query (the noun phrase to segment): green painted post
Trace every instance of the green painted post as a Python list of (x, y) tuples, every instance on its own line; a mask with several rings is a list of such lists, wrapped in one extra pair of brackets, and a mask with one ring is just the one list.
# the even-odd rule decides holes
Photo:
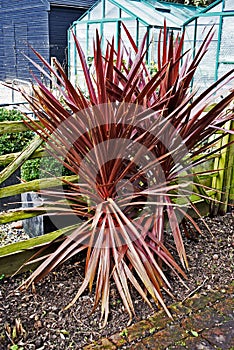
[(196, 17), (195, 22), (194, 34), (193, 41), (193, 59), (195, 56), (196, 49), (197, 35), (197, 19)]
[[(214, 169), (220, 169), (217, 177), (213, 178), (212, 187), (217, 190), (215, 198), (220, 202), (211, 206), (211, 214), (214, 215), (220, 214), (223, 215), (227, 210), (228, 203), (230, 195), (230, 183), (232, 168), (231, 163), (233, 163), (233, 155), (230, 147), (224, 147), (220, 152), (220, 157), (216, 158), (214, 164)], [(218, 147), (222, 147), (226, 145), (230, 142), (230, 134), (226, 134), (219, 142)], [(231, 122), (227, 122), (225, 126), (226, 130), (231, 128)]]
[[(232, 145), (232, 149), (230, 155), (230, 167), (231, 171), (230, 182), (229, 201), (230, 204), (234, 205), (234, 144)], [(232, 135), (231, 137), (233, 142), (234, 142), (234, 136)], [(234, 125), (233, 126), (234, 128)]]
[[(77, 84), (78, 77), (77, 76), (78, 72), (77, 71), (77, 51), (75, 46), (75, 42), (73, 39), (72, 43), (74, 48), (73, 51), (74, 51), (73, 55), (74, 69), (75, 84)], [(74, 33), (76, 37), (77, 35), (77, 23), (74, 27)]]
[[(197, 34), (197, 18), (193, 21), (195, 22), (194, 25), (195, 29), (194, 27), (193, 40), (193, 46), (192, 55), (194, 59), (196, 52)], [(191, 81), (191, 91), (192, 93), (194, 82), (194, 76)]]
[(87, 22), (86, 27), (86, 59), (87, 59), (89, 55), (90, 57), (89, 48), (89, 25)]
[(139, 20), (137, 17), (136, 22), (136, 44), (138, 48), (139, 46)]
[(71, 60), (70, 53), (71, 47), (70, 49), (71, 43), (70, 44), (71, 38), (71, 32), (69, 29), (67, 33), (68, 48), (67, 55), (68, 55), (67, 58), (68, 62), (67, 60), (68, 72), (68, 78), (71, 79)]
[[(147, 36), (146, 43), (146, 47), (149, 47), (150, 39), (150, 35), (152, 27), (153, 26), (147, 26)], [(147, 50), (146, 56), (146, 60), (147, 64), (150, 64), (150, 59), (148, 51), (150, 50)]]
[[(234, 204), (234, 135), (232, 134), (230, 134), (229, 138), (229, 142), (232, 143), (229, 147), (228, 152), (227, 166), (226, 177), (226, 187), (227, 195), (225, 199), (225, 204), (224, 208), (225, 212), (226, 212), (228, 208), (228, 204)], [(230, 130), (234, 130), (234, 121), (232, 121), (230, 126)]]
[[(222, 191), (222, 187), (223, 171), (219, 170), (218, 173), (218, 175), (214, 178), (212, 180), (212, 188), (218, 191), (215, 192), (214, 199), (215, 199), (219, 201), (221, 200), (221, 195), (220, 191)], [(213, 216), (217, 215), (219, 208), (219, 203), (211, 202), (210, 213)], [(217, 156), (214, 161), (214, 170), (216, 170), (220, 169), (221, 161), (222, 157), (222, 153), (220, 150), (220, 154), (218, 158)], [(222, 147), (222, 143), (223, 141), (222, 139), (218, 142), (217, 147), (218, 148)]]
[(219, 25), (218, 36), (218, 40), (216, 54), (216, 60), (215, 71), (215, 75), (214, 80), (217, 81), (218, 79), (219, 60), (220, 51), (221, 45), (222, 34), (223, 22), (223, 16), (220, 16), (219, 19)]

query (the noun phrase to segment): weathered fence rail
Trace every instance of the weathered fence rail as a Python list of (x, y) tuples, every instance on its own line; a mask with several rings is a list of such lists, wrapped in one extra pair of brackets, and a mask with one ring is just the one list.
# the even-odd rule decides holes
[[(28, 126), (21, 121), (7, 121), (5, 122), (1, 122), (0, 125), (0, 135), (2, 135), (8, 133), (22, 132), (27, 131), (29, 130)], [(41, 124), (39, 123), (41, 122), (37, 121), (38, 124)], [(31, 123), (30, 121), (29, 124)]]

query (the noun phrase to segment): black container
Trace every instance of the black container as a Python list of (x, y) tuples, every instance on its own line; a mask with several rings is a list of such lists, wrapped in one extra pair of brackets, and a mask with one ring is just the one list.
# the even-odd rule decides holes
[[(9, 197), (1, 198), (0, 201), (0, 211), (6, 211), (11, 209), (15, 209), (21, 207), (21, 196), (20, 194), (18, 195), (11, 196)], [(13, 185), (20, 183), (20, 169), (17, 169), (12, 175), (1, 184), (0, 183), (0, 188), (1, 188)], [(1, 166), (0, 167), (0, 171), (1, 171), (5, 168)]]
[[(30, 238), (38, 236), (64, 228), (64, 227), (79, 223), (81, 219), (74, 216), (64, 215), (62, 216), (56, 215), (56, 218), (53, 219), (52, 213), (51, 216), (46, 214), (42, 215), (23, 220), (23, 226), (25, 233), (29, 235)], [(37, 207), (47, 200), (51, 200), (48, 196), (42, 199), (40, 195), (36, 193), (32, 192), (28, 192), (21, 195), (23, 208), (30, 207)]]

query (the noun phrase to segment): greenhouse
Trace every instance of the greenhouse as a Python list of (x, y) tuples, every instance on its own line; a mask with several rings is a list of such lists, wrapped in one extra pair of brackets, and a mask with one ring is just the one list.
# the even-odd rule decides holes
[(163, 25), (165, 19), (169, 30), (173, 30), (175, 34), (184, 30), (186, 34), (184, 50), (191, 49), (194, 55), (204, 37), (204, 29), (206, 33), (213, 25), (215, 29), (214, 36), (207, 55), (195, 77), (196, 86), (203, 88), (207, 87), (212, 82), (229, 70), (234, 67), (234, 52), (233, 48), (234, 36), (233, 26), (234, 4), (232, 0), (218, 0), (211, 5), (205, 8), (184, 5), (153, 0), (145, 1), (119, 0), (118, 2), (114, 0), (100, 0), (78, 20), (74, 22), (68, 32), (68, 54), (69, 76), (73, 83), (78, 83), (82, 86), (82, 71), (72, 34), (72, 30), (78, 39), (86, 56), (88, 62), (92, 63), (93, 51), (93, 38), (97, 29), (103, 36), (103, 48), (106, 42), (114, 36), (116, 45), (120, 34), (127, 48), (128, 40), (122, 27), (121, 23), (125, 24), (138, 45), (147, 31), (148, 44), (151, 42), (146, 58), (149, 64), (153, 65), (157, 57), (157, 41), (159, 32)]
[(184, 23), (185, 30), (187, 39), (185, 43), (188, 49), (192, 47), (194, 53), (197, 51), (204, 36), (202, 35), (204, 30), (208, 31), (213, 25), (215, 29), (214, 35), (205, 59), (200, 65), (200, 67), (196, 75), (196, 83), (203, 88), (207, 88), (212, 83), (229, 71), (234, 68), (234, 31), (233, 27), (234, 15), (234, 0), (219, 0), (203, 10), (199, 13), (194, 15), (194, 17)]
[(125, 33), (120, 23), (124, 23), (135, 40), (138, 45), (147, 31), (148, 44), (151, 40), (152, 42), (147, 53), (147, 63), (154, 62), (157, 55), (157, 40), (159, 32), (163, 25), (165, 19), (169, 30), (174, 30), (175, 33), (182, 30), (184, 23), (198, 14), (202, 9), (192, 6), (188, 6), (172, 3), (168, 3), (155, 0), (145, 1), (146, 0), (139, 1), (119, 0), (118, 2), (114, 0), (100, 0), (78, 20), (74, 22), (68, 33), (68, 54), (69, 76), (75, 84), (79, 78), (79, 85), (81, 84), (81, 80), (82, 71), (72, 35), (73, 30), (80, 43), (88, 61), (91, 62), (93, 55), (93, 38), (97, 28), (103, 37), (103, 45), (114, 36), (117, 45), (119, 34), (124, 41), (126, 46), (128, 46), (128, 40)]

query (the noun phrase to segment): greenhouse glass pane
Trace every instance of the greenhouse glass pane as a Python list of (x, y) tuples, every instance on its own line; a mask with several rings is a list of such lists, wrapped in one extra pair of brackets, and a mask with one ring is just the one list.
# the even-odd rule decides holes
[[(216, 24), (214, 30), (215, 30), (213, 39), (212, 40), (209, 45), (208, 50), (206, 53), (199, 66), (199, 69), (200, 73), (198, 73), (195, 77), (195, 81), (198, 75), (201, 74), (201, 78), (203, 82), (206, 86), (212, 81), (213, 82), (215, 78), (216, 60), (218, 45), (218, 24)], [(196, 50), (198, 50), (202, 43), (203, 43), (204, 39), (205, 36), (208, 32), (212, 25), (208, 24), (204, 26), (202, 25), (198, 25), (197, 30)], [(204, 30), (205, 28), (205, 32), (203, 32)], [(206, 63), (209, 62), (209, 64)], [(200, 22), (200, 17), (199, 20)]]
[[(131, 20), (133, 21), (123, 21), (123, 22), (127, 28), (136, 43), (136, 29), (137, 21), (135, 20)], [(128, 38), (126, 34), (124, 29), (122, 27), (121, 32), (121, 37), (127, 50), (131, 49), (131, 47), (132, 47)]]
[(178, 28), (183, 25), (184, 22), (189, 19), (197, 12), (196, 8), (192, 11), (188, 10), (185, 6), (175, 8), (175, 6), (167, 4), (166, 6), (158, 2), (152, 5), (148, 2), (140, 2), (132, 1), (118, 0), (118, 3), (125, 9), (131, 12), (133, 16), (137, 17), (140, 20), (147, 25), (150, 25), (159, 27), (163, 26), (164, 19), (166, 19), (168, 27), (173, 28)]
[(98, 30), (100, 36), (100, 25), (99, 23), (95, 23), (93, 24), (89, 24), (88, 27), (88, 50), (87, 55), (88, 57), (93, 56), (93, 40), (95, 39), (96, 35), (96, 30)]
[[(213, 43), (214, 41), (216, 46), (218, 40), (219, 18), (220, 17), (212, 17), (212, 21), (209, 21), (209, 17), (208, 19), (207, 17), (204, 25), (203, 20), (206, 18), (199, 18), (197, 23), (196, 40), (196, 48), (198, 49), (203, 42), (206, 35), (213, 25), (214, 25), (214, 36), (212, 40)], [(210, 43), (208, 51), (213, 50), (213, 47)], [(212, 51), (212, 56), (213, 54), (216, 58), (216, 50), (214, 51)], [(215, 25), (213, 24), (216, 23)]]
[(153, 8), (161, 8), (165, 10), (170, 10), (173, 15), (183, 20), (184, 22), (192, 17), (197, 13), (201, 10), (200, 9), (199, 7), (185, 6), (181, 4), (179, 6), (173, 3), (177, 1), (165, 2), (167, 3), (163, 2), (161, 3), (157, 0), (148, 0), (147, 3), (151, 4)]
[(105, 7), (105, 18), (119, 18), (119, 8), (116, 6), (107, 1)]
[[(70, 32), (69, 39), (69, 76), (72, 82), (73, 83), (77, 84), (78, 78), (78, 72), (81, 68), (81, 65), (74, 40)], [(84, 52), (86, 51), (86, 25), (80, 22), (75, 25), (73, 29), (76, 36)]]
[[(234, 64), (225, 64), (221, 63), (219, 64), (218, 73), (218, 78), (220, 78), (227, 73), (230, 72), (231, 69), (234, 69)], [(221, 91), (219, 91), (219, 94), (223, 96), (227, 95), (233, 87), (233, 81), (227, 80)]]
[(82, 91), (85, 93), (87, 93), (87, 88), (85, 80), (84, 74), (82, 69), (77, 69), (75, 79), (75, 83), (81, 90)]
[[(194, 78), (195, 86), (197, 86), (197, 85), (202, 87), (202, 89), (207, 88), (215, 81), (216, 65), (217, 42), (212, 42), (210, 46), (210, 48), (203, 59), (200, 63), (195, 74)], [(206, 63), (209, 62), (209, 64)]]
[[(158, 61), (158, 42), (160, 30), (159, 28), (152, 28), (150, 32), (150, 40), (151, 44), (149, 50), (150, 48), (150, 53), (149, 57), (151, 64), (153, 64)], [(178, 34), (179, 35), (180, 35), (180, 31), (173, 30), (174, 38), (175, 40)], [(162, 40), (161, 38), (161, 51), (162, 49)]]
[(206, 16), (204, 17), (202, 16), (198, 18), (198, 22), (196, 22), (200, 25), (205, 25), (203, 26), (215, 24), (219, 23), (219, 17), (215, 16)]
[[(154, 25), (163, 24), (163, 17), (159, 18), (158, 17), (156, 18), (154, 13), (150, 10), (148, 6), (143, 3), (140, 3), (140, 4), (133, 1), (134, 2), (127, 2), (123, 0), (118, 0), (118, 3), (124, 8), (132, 13), (134, 17), (141, 19), (147, 23), (148, 24)], [(152, 16), (151, 14), (152, 12)]]
[[(216, 57), (218, 45), (218, 41), (216, 40), (212, 40), (209, 46), (208, 50), (205, 55), (203, 59), (200, 64), (202, 68), (203, 66), (205, 71), (209, 72), (214, 71), (216, 62)], [(209, 62), (209, 64), (206, 63)]]
[(193, 49), (194, 43), (194, 39), (195, 25), (195, 21), (192, 22), (192, 23), (187, 26), (186, 25), (185, 34), (183, 50), (185, 53), (185, 51)]
[(98, 19), (98, 20), (102, 19), (103, 15), (102, 10), (102, 2), (98, 3), (92, 10), (91, 12), (90, 10), (90, 18), (91, 20)]
[[(221, 12), (222, 10), (222, 3), (219, 4), (211, 9), (210, 8), (209, 13), (216, 12)], [(232, 1), (234, 0), (230, 0)]]
[(75, 34), (80, 44), (83, 51), (86, 52), (86, 37), (87, 25), (84, 23), (80, 22), (75, 25)]
[[(211, 86), (214, 82), (215, 78), (214, 77), (215, 73), (215, 69), (210, 72), (205, 71), (204, 68), (205, 67), (200, 67), (196, 73), (194, 77), (193, 88), (195, 90), (199, 92), (197, 93), (200, 93)], [(211, 74), (212, 73), (214, 74)]]
[(234, 10), (234, 4), (233, 0), (225, 0), (225, 6), (224, 4), (225, 10), (225, 11)]
[(145, 34), (146, 34), (147, 30), (147, 27), (143, 25), (139, 24), (138, 39), (139, 37), (138, 41), (139, 39), (139, 43), (141, 43), (143, 39)]
[(132, 18), (130, 19), (134, 18), (136, 18), (129, 15), (129, 14), (122, 10), (121, 11), (120, 17), (123, 18)]
[[(214, 30), (214, 36), (212, 40), (209, 45), (208, 50), (199, 65), (194, 77), (194, 87), (198, 87), (202, 90), (209, 87), (215, 80), (216, 72), (216, 63), (218, 44), (218, 17), (213, 17), (216, 19), (216, 23)], [(196, 48), (196, 52), (203, 42), (205, 36), (208, 32), (212, 25), (208, 24), (205, 25), (201, 24), (200, 17), (198, 20), (197, 33)], [(204, 30), (205, 28), (205, 32), (203, 32)]]
[(231, 62), (229, 61), (234, 62), (234, 36), (233, 25), (234, 17), (223, 17), (223, 22), (221, 39), (220, 56), (220, 60), (222, 61)]
[(152, 28), (150, 32), (150, 40), (151, 44), (149, 50), (149, 62), (151, 65), (155, 65), (153, 64), (158, 61), (158, 40), (160, 29), (156, 28)]
[[(234, 63), (232, 64), (226, 64), (220, 63), (219, 65), (218, 72), (218, 76), (219, 78), (225, 74), (229, 72), (230, 72), (231, 69), (234, 69)], [(230, 81), (225, 84), (226, 91), (227, 90), (231, 88), (233, 88), (233, 83), (234, 82)]]
[(116, 24), (112, 22), (108, 22), (103, 24), (103, 31), (104, 43), (104, 47), (106, 47), (107, 42), (112, 42), (112, 39), (114, 35), (114, 37), (115, 43), (116, 41), (116, 32), (115, 27), (116, 29)]

